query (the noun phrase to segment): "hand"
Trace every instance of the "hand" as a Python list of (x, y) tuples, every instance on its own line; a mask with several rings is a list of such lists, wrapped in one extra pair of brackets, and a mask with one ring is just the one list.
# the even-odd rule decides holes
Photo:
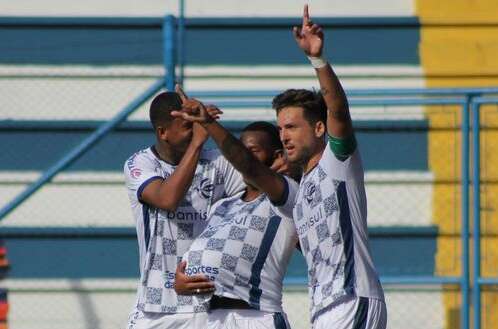
[(273, 163), (270, 168), (271, 169), (276, 172), (290, 177), (297, 181), (301, 179), (302, 174), (302, 170), (299, 166), (289, 163), (284, 153), (283, 152), (279, 152)]
[(202, 124), (207, 124), (213, 122), (214, 118), (209, 114), (204, 104), (197, 100), (187, 97), (180, 86), (176, 84), (175, 90), (179, 95), (181, 99), (182, 103), (182, 111), (172, 111), (171, 114), (174, 117), (178, 117), (191, 122), (196, 122)]
[(191, 144), (195, 147), (201, 147), (208, 138), (208, 133), (204, 127), (200, 124), (196, 122), (194, 123), (193, 124), (193, 136), (191, 142)]
[(205, 275), (199, 275), (189, 276), (185, 274), (186, 262), (187, 261), (183, 261), (178, 264), (175, 275), (175, 282), (174, 286), (175, 292), (179, 295), (185, 295), (204, 294), (211, 293), (215, 291), (215, 287), (213, 282), (209, 280)]
[(214, 105), (210, 104), (206, 106), (206, 109), (208, 113), (211, 117), (212, 119), (217, 120), (219, 119), (221, 114), (223, 114), (223, 112), (218, 108)]
[(294, 37), (299, 47), (304, 51), (307, 56), (316, 57), (320, 57), (322, 53), (323, 49), (323, 41), (324, 37), (323, 30), (319, 25), (313, 23), (310, 19), (308, 9), (308, 5), (305, 5), (304, 8), (303, 18), (301, 27), (293, 27), (293, 33)]

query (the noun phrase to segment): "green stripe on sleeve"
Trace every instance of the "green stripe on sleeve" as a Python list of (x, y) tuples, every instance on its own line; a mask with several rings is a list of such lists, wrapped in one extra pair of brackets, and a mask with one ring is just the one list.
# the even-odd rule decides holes
[(356, 139), (354, 134), (351, 134), (350, 136), (343, 138), (334, 137), (329, 135), (328, 134), (330, 148), (338, 160), (344, 161), (356, 150), (357, 144)]

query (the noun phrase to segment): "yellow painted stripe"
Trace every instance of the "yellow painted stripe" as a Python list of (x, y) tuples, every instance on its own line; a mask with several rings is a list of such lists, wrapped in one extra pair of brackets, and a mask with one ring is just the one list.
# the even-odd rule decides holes
[[(427, 87), (479, 87), (498, 86), (498, 7), (498, 0), (416, 0), (415, 6), (417, 14), (422, 25), (419, 51), (421, 64), (425, 74)], [(460, 212), (461, 190), (458, 182), (453, 184), (439, 184), (435, 186), (433, 204), (433, 220), (442, 232), (451, 235), (438, 237), (435, 275), (461, 275), (461, 245), (459, 237), (461, 219)], [(482, 135), (483, 148), (481, 153), (483, 188), (481, 197), (483, 201), (482, 231), (483, 235), (481, 242), (483, 255), (482, 274), (498, 276), (498, 244), (494, 236), (498, 231), (498, 211), (493, 211), (498, 203), (498, 184), (493, 184), (488, 181), (498, 178), (498, 131), (486, 130)], [(429, 136), (429, 166), (437, 180), (460, 179), (460, 152), (461, 136), (453, 131), (446, 131), (430, 131)], [(460, 110), (456, 108), (447, 109), (443, 113), (442, 109), (428, 108), (426, 112), (432, 127), (449, 127), (461, 124)], [(446, 329), (459, 327), (460, 309), (461, 300), (459, 294), (454, 292), (444, 292), (443, 297), (445, 308)], [(485, 310), (498, 309), (498, 293), (485, 292), (483, 296), (483, 328), (498, 328), (498, 317), (495, 312), (489, 312)], [(482, 121), (487, 128), (498, 127), (498, 111), (496, 106), (488, 106), (483, 110)]]

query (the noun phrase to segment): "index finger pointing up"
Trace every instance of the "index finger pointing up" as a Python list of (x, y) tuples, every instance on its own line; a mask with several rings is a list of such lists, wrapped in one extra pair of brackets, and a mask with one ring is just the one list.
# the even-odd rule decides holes
[(303, 26), (307, 25), (309, 23), (310, 19), (309, 15), (308, 4), (306, 4), (304, 5), (303, 18)]
[(188, 98), (179, 84), (176, 84), (175, 86), (175, 90), (176, 92), (179, 96), (182, 101), (183, 102), (184, 102), (189, 99)]

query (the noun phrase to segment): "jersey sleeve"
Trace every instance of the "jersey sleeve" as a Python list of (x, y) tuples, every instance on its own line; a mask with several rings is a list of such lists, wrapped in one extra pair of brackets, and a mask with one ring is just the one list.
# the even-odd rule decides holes
[(146, 186), (153, 181), (159, 179), (163, 179), (160, 171), (160, 167), (154, 160), (149, 158), (143, 153), (137, 153), (125, 162), (124, 169), (125, 181), (130, 197), (142, 203), (141, 199), (142, 193)]
[(299, 186), (295, 181), (290, 178), (286, 176), (282, 176), (285, 186), (284, 194), (281, 201), (277, 203), (272, 203), (273, 207), (277, 209), (280, 213), (287, 217), (292, 218), (294, 205), (295, 205), (296, 199), (297, 194)]
[(230, 164), (228, 160), (226, 160), (220, 152), (218, 154), (216, 162), (218, 166), (218, 170), (219, 170), (223, 178), (224, 189), (227, 197), (230, 197), (235, 195), (244, 189), (246, 185), (245, 185), (242, 175)]
[(358, 147), (355, 148), (350, 155), (344, 158), (338, 158), (334, 153), (330, 144), (330, 139), (326, 146), (322, 157), (319, 163), (321, 167), (325, 170), (328, 176), (341, 181), (358, 180), (363, 180), (363, 175), (364, 175), (362, 162)]

